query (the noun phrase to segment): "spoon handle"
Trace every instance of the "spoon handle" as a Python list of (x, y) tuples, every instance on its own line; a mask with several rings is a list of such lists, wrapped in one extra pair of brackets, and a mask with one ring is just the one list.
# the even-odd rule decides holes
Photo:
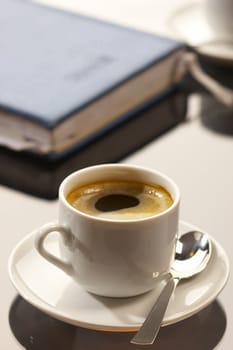
[(174, 291), (179, 280), (180, 279), (172, 277), (171, 275), (166, 284), (159, 297), (156, 301), (153, 307), (139, 330), (136, 334), (131, 341), (131, 343), (139, 345), (152, 345), (158, 333), (163, 319), (169, 302), (170, 298)]

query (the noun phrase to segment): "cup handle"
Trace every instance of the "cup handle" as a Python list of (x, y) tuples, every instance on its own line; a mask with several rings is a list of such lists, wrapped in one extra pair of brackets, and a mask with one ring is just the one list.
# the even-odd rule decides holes
[(35, 239), (35, 247), (39, 254), (49, 261), (49, 262), (53, 264), (62, 270), (69, 275), (73, 275), (73, 268), (71, 264), (67, 262), (64, 261), (48, 251), (45, 247), (44, 243), (47, 236), (51, 233), (56, 232), (60, 234), (62, 238), (64, 243), (67, 245), (71, 245), (72, 241), (72, 237), (70, 233), (65, 227), (55, 223), (50, 223), (43, 226), (37, 231)]

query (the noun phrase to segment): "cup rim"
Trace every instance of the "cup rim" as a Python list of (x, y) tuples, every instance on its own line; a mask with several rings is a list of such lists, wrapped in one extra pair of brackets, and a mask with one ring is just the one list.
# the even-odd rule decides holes
[[(61, 183), (59, 187), (59, 200), (70, 210), (75, 214), (87, 219), (96, 221), (101, 222), (112, 222), (115, 224), (120, 223), (118, 224), (136, 223), (148, 221), (160, 218), (169, 213), (174, 211), (180, 202), (180, 197), (181, 197), (179, 188), (177, 184), (168, 176), (162, 172), (152, 168), (141, 166), (128, 164), (110, 163), (102, 164), (90, 166), (84, 168), (76, 171), (70, 174), (66, 177), (64, 179)], [(74, 208), (71, 204), (69, 204), (65, 197), (64, 188), (68, 182), (79, 174), (84, 173), (92, 169), (94, 170), (98, 168), (112, 168), (114, 167), (123, 168), (128, 169), (126, 168), (134, 169), (140, 171), (144, 171), (154, 173), (164, 179), (171, 184), (174, 190), (175, 194), (175, 198), (173, 198), (173, 202), (171, 206), (165, 210), (160, 213), (150, 216), (133, 219), (115, 219), (99, 217), (85, 213), (79, 210)]]

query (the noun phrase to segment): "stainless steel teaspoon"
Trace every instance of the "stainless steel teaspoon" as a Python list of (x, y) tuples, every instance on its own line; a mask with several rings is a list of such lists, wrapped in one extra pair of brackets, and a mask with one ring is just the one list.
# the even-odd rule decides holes
[(181, 236), (177, 242), (175, 259), (166, 285), (140, 329), (136, 334), (131, 341), (131, 343), (141, 345), (148, 345), (153, 343), (158, 333), (168, 305), (171, 296), (180, 280), (185, 278), (189, 278), (203, 271), (209, 260), (211, 253), (211, 242), (206, 234), (198, 231), (191, 231)]

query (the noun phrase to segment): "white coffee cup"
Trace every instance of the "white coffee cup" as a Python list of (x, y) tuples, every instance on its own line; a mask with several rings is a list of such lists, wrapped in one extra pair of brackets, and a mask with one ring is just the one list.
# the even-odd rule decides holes
[(205, 0), (204, 7), (205, 14), (207, 21), (211, 27), (212, 29), (216, 34), (216, 36), (229, 38), (230, 37), (231, 37), (233, 41), (233, 0)]
[[(43, 257), (72, 277), (88, 291), (98, 295), (113, 297), (126, 297), (138, 295), (153, 289), (160, 277), (169, 272), (174, 256), (178, 229), (180, 194), (177, 185), (167, 176), (157, 171), (137, 166), (114, 164), (105, 164), (86, 168), (69, 175), (61, 184), (59, 190), (59, 214), (57, 223), (49, 223), (38, 230), (35, 241), (35, 247)], [(172, 196), (173, 204), (162, 212), (153, 216), (127, 220), (116, 220), (101, 218), (83, 213), (69, 204), (66, 198), (67, 194), (75, 188), (92, 183), (109, 180), (120, 181), (135, 181), (163, 186)], [(61, 256), (55, 256), (47, 250), (45, 239), (52, 232), (59, 233), (60, 248)]]

